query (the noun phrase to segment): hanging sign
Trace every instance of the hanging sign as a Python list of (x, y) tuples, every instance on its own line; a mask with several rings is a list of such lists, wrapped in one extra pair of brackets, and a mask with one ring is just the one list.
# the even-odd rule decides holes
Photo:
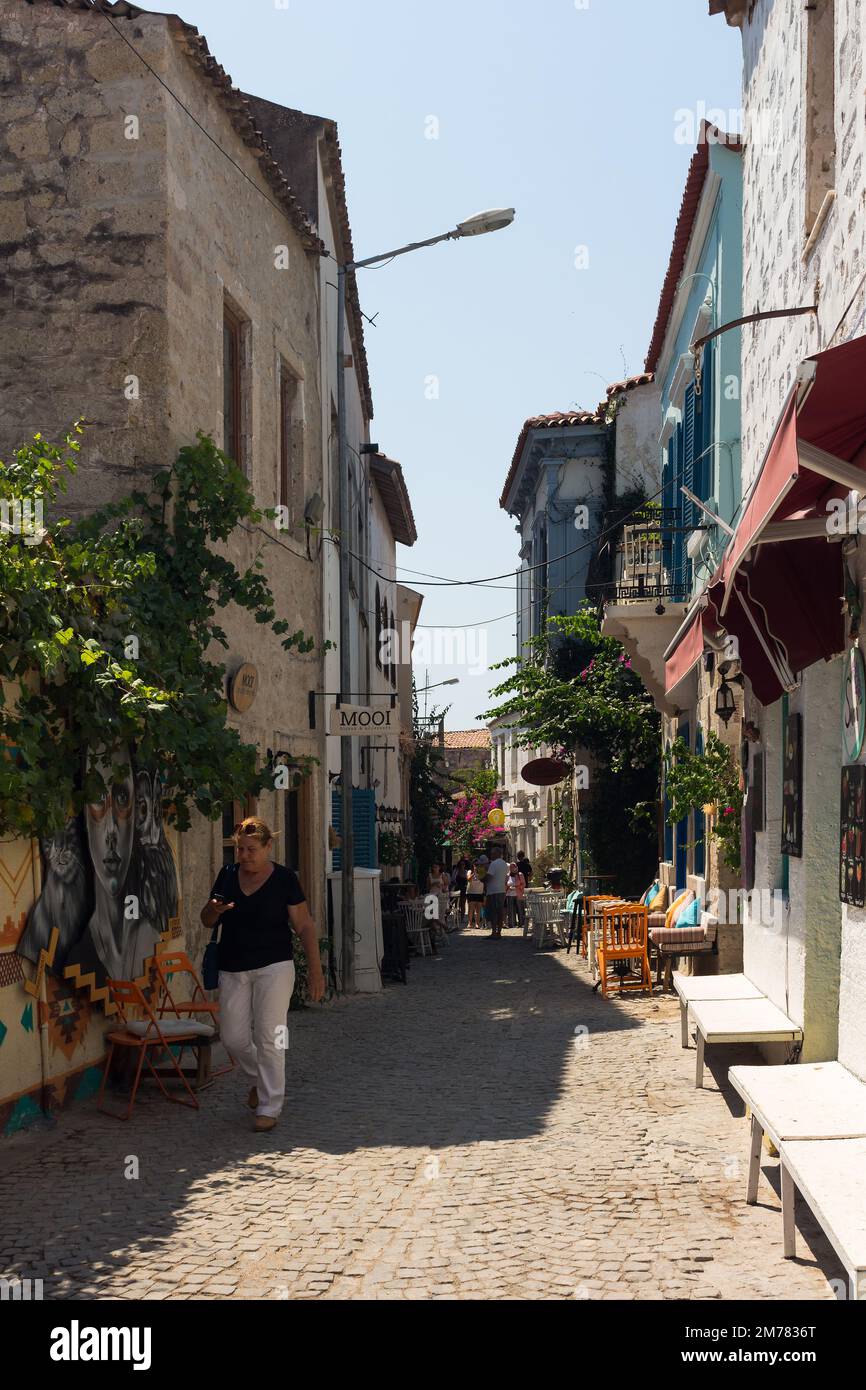
[(246, 663), (241, 665), (231, 678), (229, 686), (229, 699), (232, 705), (237, 711), (242, 713), (249, 709), (256, 696), (258, 684), (258, 674), (257, 669), (253, 664)]
[(842, 736), (845, 762), (855, 762), (859, 757), (862, 749), (866, 727), (866, 671), (861, 650), (856, 646), (850, 649), (845, 660), (842, 693)]
[(489, 824), (494, 827), (501, 828), (505, 823), (505, 813), (499, 808), (494, 808), (489, 811), (487, 819)]
[(385, 733), (399, 732), (400, 726), (399, 708), (390, 705), (362, 706), (344, 704), (332, 707), (330, 722), (330, 734), (340, 736), (366, 736), (376, 732)]

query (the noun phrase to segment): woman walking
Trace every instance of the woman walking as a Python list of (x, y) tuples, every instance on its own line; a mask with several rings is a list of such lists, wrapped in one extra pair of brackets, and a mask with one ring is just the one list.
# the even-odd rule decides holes
[(472, 867), (468, 870), (467, 885), (467, 894), (466, 898), (468, 913), (468, 929), (475, 928), (480, 929), (481, 923), (481, 910), (484, 898), (484, 883), (476, 868)]
[(454, 872), (453, 886), (459, 893), (458, 913), (460, 926), (462, 926), (466, 911), (467, 885), (470, 867), (470, 862), (467, 857), (462, 857), (459, 861)]
[(285, 1097), (287, 1049), (284, 1032), (295, 979), (292, 943), (293, 930), (301, 939), (308, 963), (308, 994), (313, 1003), (323, 999), (325, 989), (316, 930), (295, 872), (270, 860), (273, 843), (270, 827), (258, 817), (247, 817), (236, 829), (237, 862), (222, 867), (200, 919), (208, 930), (220, 924), (219, 948), (220, 1034), (226, 1048), (236, 1058), (251, 1084), (247, 1105), (255, 1111), (254, 1129), (263, 1132), (275, 1127)]

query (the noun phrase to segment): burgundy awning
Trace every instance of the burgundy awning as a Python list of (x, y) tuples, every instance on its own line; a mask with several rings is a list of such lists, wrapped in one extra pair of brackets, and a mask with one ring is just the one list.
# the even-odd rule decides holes
[[(683, 682), (703, 656), (704, 646), (704, 627), (708, 620), (707, 601), (704, 597), (688, 617), (675, 636), (665, 655), (665, 692), (668, 697)], [(717, 624), (714, 620), (711, 625), (715, 628)], [(711, 616), (715, 620), (715, 609)]]
[(807, 387), (795, 387), (789, 396), (727, 552), (706, 592), (722, 626), (738, 638), (743, 668), (762, 704), (772, 703), (795, 684), (796, 673), (819, 660), (829, 659), (844, 649), (845, 635), (841, 602), (844, 588), (841, 546), (829, 541), (827, 501), (845, 497), (854, 486), (866, 491), (866, 340), (861, 337), (813, 356), (814, 378)]

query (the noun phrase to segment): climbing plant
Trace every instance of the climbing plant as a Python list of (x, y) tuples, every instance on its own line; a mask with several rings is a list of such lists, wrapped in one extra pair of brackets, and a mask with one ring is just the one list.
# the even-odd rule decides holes
[(4, 517), (43, 514), (43, 530), (4, 529), (0, 544), (0, 741), (0, 834), (52, 835), (88, 801), (99, 799), (106, 789), (102, 771), (121, 778), (126, 769), (124, 750), (135, 747), (138, 760), (160, 769), (167, 818), (181, 830), (188, 828), (193, 808), (213, 820), (224, 802), (257, 792), (271, 780), (269, 770), (257, 767), (257, 751), (226, 723), (225, 669), (217, 654), (229, 644), (220, 619), (226, 608), (239, 607), (275, 634), (283, 651), (309, 652), (314, 641), (277, 618), (260, 551), (246, 568), (238, 569), (223, 547), (240, 527), (255, 528), (268, 513), (257, 510), (247, 478), (210, 438), (200, 433), (195, 444), (182, 448), (172, 466), (154, 474), (150, 491), (137, 491), (78, 520), (59, 514), (59, 499), (76, 467), (84, 428), (79, 421), (56, 446), (38, 434), (0, 465), (0, 500)]
[(720, 846), (723, 860), (732, 870), (739, 871), (741, 862), (741, 816), (743, 797), (738, 774), (730, 749), (712, 732), (708, 732), (704, 751), (700, 753), (691, 750), (681, 737), (674, 740), (665, 754), (665, 787), (669, 804), (668, 823), (675, 824), (696, 809), (711, 808), (708, 826), (710, 833)]

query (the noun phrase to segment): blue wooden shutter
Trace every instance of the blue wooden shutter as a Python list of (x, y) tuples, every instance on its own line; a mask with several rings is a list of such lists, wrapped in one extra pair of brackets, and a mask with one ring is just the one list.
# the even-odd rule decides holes
[(714, 343), (711, 341), (704, 345), (702, 357), (702, 384), (701, 396), (696, 399), (696, 451), (702, 456), (695, 470), (695, 491), (703, 501), (714, 495), (715, 483), (714, 417), (715, 385), (714, 375), (716, 367)]
[(549, 526), (549, 560), (548, 569), (550, 593), (549, 616), (575, 614), (586, 595), (586, 581), (591, 551), (590, 543), (593, 533), (593, 526), (586, 530), (575, 530), (572, 503), (563, 503), (563, 509), (569, 508), (569, 514), (564, 520), (550, 521)]
[(682, 600), (686, 594), (686, 565), (685, 536), (683, 529), (685, 522), (684, 504), (686, 500), (680, 490), (682, 482), (686, 481), (684, 465), (684, 431), (682, 421), (677, 426), (672, 440), (673, 448), (673, 472), (672, 489), (677, 529), (673, 537), (673, 582), (675, 586), (674, 600)]
[[(376, 838), (376, 806), (374, 789), (352, 789), (352, 814), (354, 837), (354, 867), (378, 868)], [(342, 796), (338, 789), (332, 792), (332, 825), (339, 835), (342, 831)], [(332, 851), (332, 867), (335, 872), (342, 868), (342, 850), (337, 848)]]
[[(674, 459), (674, 439), (672, 435), (665, 447), (662, 471), (662, 505), (666, 512), (674, 506), (673, 491)], [(666, 525), (662, 531), (662, 561), (665, 570), (672, 582), (673, 575), (673, 533)]]

